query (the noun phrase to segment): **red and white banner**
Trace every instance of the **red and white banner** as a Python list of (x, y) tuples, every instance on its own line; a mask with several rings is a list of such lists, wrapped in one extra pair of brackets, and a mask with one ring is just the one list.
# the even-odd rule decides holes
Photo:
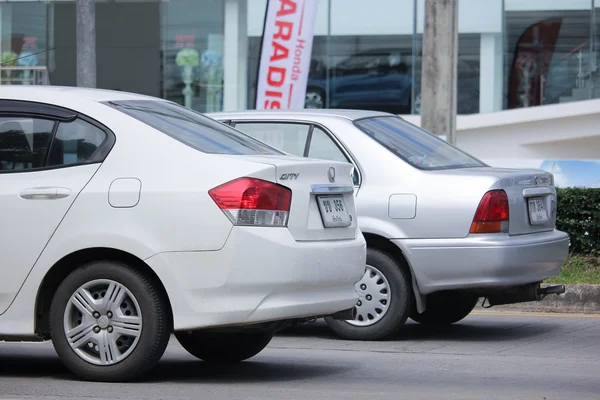
[(317, 7), (318, 0), (269, 0), (267, 6), (258, 76), (256, 102), (256, 109), (304, 109), (307, 81), (309, 72)]

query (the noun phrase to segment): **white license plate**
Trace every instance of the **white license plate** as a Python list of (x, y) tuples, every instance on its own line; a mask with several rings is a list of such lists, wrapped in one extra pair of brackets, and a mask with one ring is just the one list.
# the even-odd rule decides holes
[(530, 218), (530, 223), (533, 225), (539, 225), (544, 224), (548, 222), (548, 215), (545, 202), (543, 198), (530, 198), (528, 201), (529, 214)]
[(350, 226), (352, 222), (344, 201), (343, 196), (318, 196), (317, 199), (324, 226), (327, 228), (338, 227), (346, 227)]

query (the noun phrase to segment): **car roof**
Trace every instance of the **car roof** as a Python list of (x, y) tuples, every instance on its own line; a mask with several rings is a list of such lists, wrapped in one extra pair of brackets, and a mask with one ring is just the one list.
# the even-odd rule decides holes
[(114, 90), (78, 87), (60, 86), (14, 85), (0, 85), (0, 99), (8, 99), (38, 101), (42, 101), (50, 96), (55, 96), (59, 99), (71, 99), (75, 98), (83, 100), (99, 102), (130, 100), (163, 100), (158, 98), (144, 95)]
[(307, 119), (325, 117), (341, 118), (353, 121), (357, 119), (380, 116), (398, 116), (394, 114), (384, 112), (365, 110), (339, 109), (301, 109), (299, 110), (252, 110), (229, 112), (222, 112), (204, 113), (209, 117), (217, 119), (241, 119), (246, 118), (259, 119), (263, 118), (268, 119)]

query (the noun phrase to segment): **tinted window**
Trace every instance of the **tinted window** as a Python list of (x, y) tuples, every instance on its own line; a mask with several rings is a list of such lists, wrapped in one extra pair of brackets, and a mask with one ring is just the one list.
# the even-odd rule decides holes
[(235, 124), (235, 128), (240, 130), (248, 134), (257, 139), (286, 152), (298, 156), (304, 156), (304, 154), (310, 126), (305, 124), (283, 123), (279, 122), (265, 123), (244, 122)]
[(54, 125), (54, 121), (31, 118), (24, 118), (0, 117), (0, 171), (10, 171), (37, 168), (43, 167), (45, 164), (48, 146), (51, 138)]
[(349, 162), (338, 146), (333, 141), (322, 129), (315, 127), (311, 139), (308, 155), (309, 158), (321, 159), (326, 160), (345, 162)]
[(355, 121), (356, 126), (383, 146), (398, 156), (416, 167), (423, 169), (448, 169), (486, 166), (485, 164), (460, 150), (434, 135), (396, 117), (373, 117)]
[(259, 154), (283, 154), (283, 153), (263, 143), (228, 126), (179, 105), (165, 101), (145, 100), (110, 102), (109, 105), (133, 117), (187, 145), (205, 153), (246, 155)]
[(93, 125), (80, 119), (77, 119), (71, 122), (61, 122), (58, 127), (55, 138), (52, 142), (50, 153), (48, 159), (48, 166), (55, 166), (76, 164), (83, 163), (91, 159), (98, 149), (107, 139), (107, 135), (104, 131)]

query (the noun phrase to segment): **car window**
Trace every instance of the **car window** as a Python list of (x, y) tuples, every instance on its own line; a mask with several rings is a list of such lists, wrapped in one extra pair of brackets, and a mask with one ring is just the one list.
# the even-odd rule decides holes
[(60, 122), (56, 134), (52, 142), (50, 152), (48, 158), (48, 166), (54, 166), (69, 165), (83, 163), (91, 159), (94, 154), (107, 138), (106, 132), (95, 126), (81, 119), (77, 119), (70, 122)]
[(293, 155), (304, 156), (305, 149), (309, 131), (311, 125), (302, 124), (275, 122), (260, 123), (254, 122), (241, 122), (235, 124), (235, 128), (249, 134), (259, 140)]
[(361, 119), (354, 122), (357, 127), (384, 147), (405, 161), (418, 168), (431, 170), (476, 167), (487, 166), (487, 165), (436, 136), (397, 117), (391, 116), (387, 117), (373, 117)]
[(160, 100), (134, 100), (130, 101), (120, 101), (110, 102), (106, 104), (201, 152), (217, 154), (249, 155), (258, 154), (285, 154), (280, 151), (237, 130), (201, 114), (174, 103)]
[[(316, 126), (313, 131), (309, 147), (308, 157), (311, 158), (351, 163), (350, 161), (327, 133)], [(353, 183), (356, 185), (360, 185), (358, 172), (355, 168), (353, 175)]]
[(53, 121), (42, 119), (14, 117), (0, 117), (0, 171), (14, 171), (44, 167), (48, 148), (50, 142), (54, 125)]
[(308, 157), (311, 158), (345, 162), (350, 162), (337, 145), (333, 141), (322, 129), (315, 127), (313, 131), (309, 148)]

